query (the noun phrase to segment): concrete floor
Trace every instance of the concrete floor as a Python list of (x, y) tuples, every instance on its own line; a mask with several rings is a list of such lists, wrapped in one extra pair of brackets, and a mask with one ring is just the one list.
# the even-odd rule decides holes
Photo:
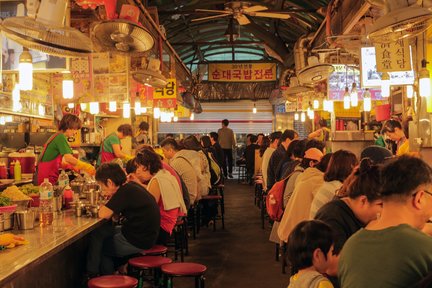
[[(261, 229), (260, 210), (253, 204), (254, 190), (253, 186), (238, 184), (236, 180), (228, 180), (225, 186), (225, 230), (221, 230), (221, 222), (217, 220), (217, 229), (214, 233), (212, 228), (203, 227), (195, 240), (190, 238), (189, 255), (185, 257), (185, 261), (201, 263), (208, 267), (205, 283), (205, 288), (221, 288), (226, 287), (247, 288), (276, 288), (287, 287), (290, 275), (281, 273), (280, 262), (275, 262), (274, 244), (268, 241), (270, 230), (268, 223), (265, 230)], [(193, 287), (193, 279), (174, 279), (174, 288)]]

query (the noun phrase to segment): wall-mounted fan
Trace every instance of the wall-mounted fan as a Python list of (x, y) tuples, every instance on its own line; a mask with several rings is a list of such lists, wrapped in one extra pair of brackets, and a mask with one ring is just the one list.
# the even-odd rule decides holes
[(149, 31), (137, 23), (124, 19), (116, 19), (117, 16), (115, 12), (117, 0), (105, 0), (105, 8), (107, 12), (107, 20), (95, 23), (92, 27), (91, 38), (95, 46), (95, 50), (99, 52), (121, 52), (125, 53), (140, 52), (144, 52), (150, 50), (154, 44), (154, 40)]
[[(370, 40), (376, 43), (394, 42), (400, 39), (411, 37), (423, 32), (431, 26), (432, 22), (432, 13), (429, 9), (417, 6), (417, 5), (408, 6), (408, 1), (404, 0), (386, 0), (380, 1), (380, 5), (385, 5), (388, 9), (389, 12), (377, 20), (372, 27), (368, 36)], [(371, 4), (375, 4), (376, 1), (368, 0)]]
[(237, 20), (240, 25), (246, 25), (250, 23), (250, 21), (247, 16), (258, 17), (262, 17), (282, 19), (288, 19), (291, 17), (288, 13), (274, 12), (261, 12), (269, 9), (264, 6), (260, 5), (256, 5), (252, 6), (251, 2), (239, 1), (233, 1), (225, 3), (225, 10), (218, 10), (196, 9), (197, 12), (217, 13), (218, 15), (211, 16), (193, 19), (191, 20), (192, 22), (209, 20), (217, 18), (232, 17)]
[[(320, 59), (316, 56), (309, 56), (308, 59), (308, 65), (299, 70), (297, 74), (298, 80), (303, 84), (313, 84), (320, 81), (327, 79), (334, 70), (333, 65), (326, 63), (325, 64), (323, 59)], [(319, 54), (322, 55), (324, 54)]]
[(167, 84), (167, 80), (162, 74), (160, 70), (160, 61), (157, 59), (151, 58), (147, 61), (144, 57), (142, 60), (142, 69), (132, 72), (132, 76), (134, 80), (140, 83), (149, 85), (156, 88), (164, 88)]
[(282, 93), (285, 98), (289, 101), (291, 102), (295, 102), (298, 96), (297, 94), (309, 92), (313, 91), (313, 89), (309, 87), (305, 86), (301, 86), (297, 77), (291, 77), (290, 79), (290, 83), (289, 87), (285, 89)]
[[(29, 13), (29, 15), (34, 15), (34, 17), (24, 16), (12, 17), (4, 19), (0, 25), (1, 32), (8, 38), (22, 45), (27, 48), (37, 50), (52, 55), (63, 57), (81, 57), (87, 55), (92, 52), (92, 43), (88, 37), (76, 29), (63, 26), (68, 0), (42, 0), (39, 8), (37, 14)], [(37, 7), (35, 1), (26, 1)]]

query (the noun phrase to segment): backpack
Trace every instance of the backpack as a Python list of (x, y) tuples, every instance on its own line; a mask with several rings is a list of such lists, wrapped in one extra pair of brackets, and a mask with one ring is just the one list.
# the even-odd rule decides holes
[(211, 177), (210, 181), (212, 186), (217, 185), (221, 182), (222, 178), (222, 174), (221, 169), (217, 162), (216, 161), (213, 157), (212, 153), (209, 152), (206, 154), (209, 165), (209, 169), (210, 171)]
[(268, 193), (266, 197), (266, 210), (268, 215), (271, 220), (279, 222), (282, 218), (284, 212), (283, 203), (283, 197), (286, 184), (291, 174), (285, 178), (281, 180), (276, 182), (272, 187)]

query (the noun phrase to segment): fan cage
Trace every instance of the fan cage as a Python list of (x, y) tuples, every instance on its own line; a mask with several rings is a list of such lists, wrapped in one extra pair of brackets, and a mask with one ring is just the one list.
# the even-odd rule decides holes
[(311, 84), (327, 79), (332, 72), (334, 71), (334, 67), (332, 65), (328, 64), (320, 64), (313, 66), (307, 67), (300, 71), (297, 76), (300, 82), (304, 84)]
[(37, 50), (52, 55), (62, 57), (80, 57), (85, 56), (92, 52), (92, 44), (90, 39), (82, 33), (73, 28), (67, 27), (56, 27), (40, 23), (33, 19), (26, 17), (12, 17), (4, 20), (0, 25), (3, 35), (10, 39), (27, 48)]
[(139, 70), (132, 73), (132, 75), (133, 79), (138, 82), (143, 84), (147, 84), (152, 86), (156, 88), (164, 88), (167, 84), (167, 79), (161, 74), (155, 71), (149, 70)]
[(407, 19), (391, 25), (382, 28), (370, 33), (368, 37), (372, 42), (379, 43), (385, 43), (394, 42), (401, 39), (415, 36), (427, 30), (432, 24), (432, 15), (425, 15), (419, 17)]

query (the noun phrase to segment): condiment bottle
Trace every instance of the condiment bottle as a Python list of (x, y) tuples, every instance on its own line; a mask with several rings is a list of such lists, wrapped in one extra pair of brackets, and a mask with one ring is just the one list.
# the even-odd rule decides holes
[(21, 171), (21, 166), (20, 161), (17, 160), (14, 167), (14, 177), (15, 181), (21, 181), (22, 177), (20, 176), (22, 176)]
[(0, 179), (7, 179), (8, 175), (7, 170), (7, 168), (4, 162), (1, 162), (0, 165)]
[(74, 198), (74, 193), (73, 191), (69, 185), (67, 185), (64, 190), (63, 194), (64, 200), (64, 209), (70, 209), (70, 202), (73, 202)]
[(13, 161), (10, 163), (9, 170), (9, 177), (10, 179), (14, 179), (14, 171), (15, 161)]

